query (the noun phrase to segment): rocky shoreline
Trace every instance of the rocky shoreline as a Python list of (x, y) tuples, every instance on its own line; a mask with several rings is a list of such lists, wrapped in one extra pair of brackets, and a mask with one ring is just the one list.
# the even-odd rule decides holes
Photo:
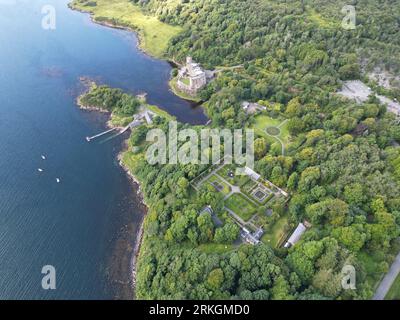
[[(136, 270), (137, 259), (139, 255), (144, 235), (144, 220), (147, 213), (148, 207), (144, 200), (143, 194), (141, 191), (140, 183), (136, 177), (131, 172), (127, 166), (122, 162), (122, 155), (128, 150), (126, 145), (117, 157), (119, 164), (126, 173), (132, 182), (138, 187), (137, 192), (141, 202), (146, 209), (138, 231), (136, 232), (135, 243), (130, 263), (131, 277), (132, 289), (135, 290), (136, 286)], [(135, 33), (137, 37), (137, 49), (145, 55), (155, 58), (161, 59), (153, 56), (144, 50), (142, 46), (144, 41), (143, 36), (140, 32), (141, 31), (130, 27), (116, 25), (106, 21), (99, 21), (95, 20), (93, 14), (87, 11), (75, 7), (70, 3), (68, 8), (79, 12), (89, 14), (90, 19), (93, 23), (107, 27)], [(106, 113), (110, 114), (110, 120), (107, 121), (107, 127), (111, 128), (114, 127), (111, 123), (111, 115), (109, 111), (93, 106), (83, 106), (79, 98), (86, 92), (84, 92), (77, 98), (76, 102), (80, 109), (90, 111)], [(94, 81), (85, 77), (80, 78), (81, 83), (86, 86), (86, 90), (89, 90)], [(176, 62), (167, 60), (167, 62), (176, 64)]]
[(123, 169), (134, 184), (136, 184), (138, 188), (137, 190), (137, 194), (140, 198), (141, 203), (145, 206), (147, 212), (145, 212), (138, 231), (137, 232), (135, 242), (135, 247), (134, 247), (131, 259), (131, 277), (133, 289), (136, 289), (136, 281), (137, 267), (136, 269), (138, 255), (139, 255), (144, 235), (144, 220), (147, 213), (148, 208), (149, 208), (144, 199), (140, 183), (137, 178), (133, 175), (128, 167), (123, 163), (122, 158), (123, 154), (127, 150), (121, 151), (118, 155), (118, 160), (119, 164)]
[[(139, 229), (136, 233), (135, 237), (134, 246), (132, 254), (130, 261), (130, 267), (129, 267), (131, 274), (130, 278), (130, 282), (132, 285), (132, 290), (136, 290), (136, 266), (137, 260), (142, 242), (144, 233), (144, 219), (147, 213), (148, 207), (144, 200), (143, 195), (141, 191), (140, 183), (137, 178), (133, 175), (127, 166), (123, 163), (122, 158), (123, 154), (128, 150), (127, 144), (125, 139), (124, 146), (117, 156), (118, 163), (125, 172), (129, 178), (132, 183), (137, 187), (137, 194), (140, 200), (140, 203), (145, 206), (145, 211), (142, 220), (140, 224)], [(80, 77), (79, 81), (85, 86), (85, 91), (77, 97), (76, 102), (77, 106), (82, 110), (93, 112), (98, 112), (109, 115), (109, 119), (106, 123), (107, 128), (112, 128), (117, 127), (111, 124), (111, 113), (107, 110), (105, 110), (96, 106), (86, 106), (81, 103), (81, 99), (82, 95), (86, 94), (90, 88), (95, 82), (89, 78), (85, 77)]]

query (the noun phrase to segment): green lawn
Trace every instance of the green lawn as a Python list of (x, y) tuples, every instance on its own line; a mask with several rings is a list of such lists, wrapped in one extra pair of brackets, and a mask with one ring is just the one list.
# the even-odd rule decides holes
[(234, 212), (245, 221), (249, 220), (256, 212), (256, 210), (255, 206), (246, 199), (243, 195), (235, 193), (227, 199), (225, 203), (226, 207), (227, 207)]
[(222, 190), (219, 191), (225, 195), (229, 194), (230, 191), (229, 186), (218, 177), (215, 175), (213, 175), (206, 181), (211, 184), (211, 183), (216, 182), (224, 187), (223, 188)]
[(398, 275), (391, 287), (385, 298), (387, 300), (400, 300), (400, 275)]
[[(250, 180), (249, 176), (243, 175), (235, 175), (237, 165), (233, 164), (226, 164), (216, 172), (219, 175), (231, 184), (237, 186), (241, 187), (248, 183)], [(234, 175), (234, 177), (233, 178), (228, 175), (229, 171), (233, 171)]]
[(277, 137), (282, 140), (282, 141), (286, 146), (288, 142), (290, 137), (289, 132), (287, 128), (287, 122), (283, 123), (286, 119), (275, 119), (268, 116), (264, 114), (261, 114), (255, 117), (255, 122), (252, 128), (254, 129), (257, 134), (264, 137), (269, 141), (273, 143), (277, 141), (277, 139), (268, 135), (266, 131), (267, 127), (279, 127), (280, 133)]
[(258, 183), (250, 179), (248, 179), (248, 180), (245, 184), (241, 186), (241, 191), (245, 193), (249, 196), (252, 197), (249, 194), (249, 193), (257, 184)]
[(130, 169), (136, 168), (135, 167), (137, 160), (140, 156), (139, 154), (134, 154), (133, 152), (129, 151), (125, 151), (122, 155), (122, 161), (124, 165)]
[(124, 127), (128, 125), (128, 124), (132, 122), (133, 118), (132, 116), (127, 116), (129, 117), (119, 115), (114, 113), (113, 113), (110, 121), (111, 125), (117, 127)]
[(282, 239), (285, 234), (285, 227), (288, 223), (288, 219), (287, 216), (284, 216), (280, 218), (272, 225), (267, 227), (264, 235), (261, 240), (265, 243), (269, 244), (272, 247), (276, 247)]
[(189, 86), (190, 84), (190, 80), (187, 78), (182, 78), (181, 80), (183, 84), (184, 82), (184, 84)]
[(145, 15), (137, 5), (134, 5), (130, 0), (96, 0), (97, 5), (95, 6), (85, 5), (94, 1), (78, 0), (74, 0), (70, 7), (89, 12), (93, 15), (95, 20), (102, 20), (107, 19), (107, 21), (114, 23), (120, 26), (125, 26), (139, 31), (140, 45), (147, 53), (156, 57), (163, 57), (169, 43), (170, 39), (182, 31), (181, 27), (169, 25), (160, 21), (155, 17)]
[(158, 116), (163, 117), (170, 121), (172, 120), (176, 120), (176, 118), (164, 110), (163, 110), (158, 107), (154, 105), (150, 105), (146, 104), (147, 109), (157, 114)]
[(219, 175), (230, 183), (233, 184), (234, 184), (234, 179), (227, 175), (231, 171), (235, 172), (235, 170), (236, 166), (233, 164), (225, 164), (224, 166), (217, 171), (218, 176)]

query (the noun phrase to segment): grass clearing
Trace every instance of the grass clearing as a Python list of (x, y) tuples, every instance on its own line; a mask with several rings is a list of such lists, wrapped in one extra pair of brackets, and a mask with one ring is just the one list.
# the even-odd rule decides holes
[(175, 120), (176, 120), (176, 118), (164, 110), (160, 109), (158, 106), (146, 104), (147, 109), (157, 114), (158, 116), (163, 117), (170, 121)]
[(119, 115), (113, 112), (110, 120), (110, 124), (113, 126), (118, 127), (124, 127), (128, 125), (128, 124), (132, 122), (133, 118), (132, 116), (125, 116)]
[(261, 114), (256, 116), (254, 125), (252, 127), (258, 135), (266, 138), (269, 142), (273, 143), (277, 141), (277, 139), (268, 134), (267, 129), (268, 127), (268, 131), (278, 138), (283, 142), (285, 146), (288, 144), (290, 136), (289, 132), (287, 128), (287, 122), (283, 119), (275, 119), (268, 116), (269, 115)]
[(391, 287), (385, 298), (385, 300), (400, 300), (400, 273), (396, 278)]
[(121, 160), (126, 167), (130, 169), (135, 168), (137, 161), (137, 160), (140, 156), (140, 154), (134, 154), (134, 153), (130, 151), (126, 151), (124, 152), (123, 152)]
[(265, 243), (270, 245), (272, 247), (277, 247), (282, 239), (285, 235), (286, 234), (285, 227), (288, 223), (288, 219), (287, 216), (282, 216), (272, 225), (267, 227), (265, 231), (265, 233), (261, 240)]
[(181, 27), (169, 25), (160, 21), (155, 17), (146, 15), (141, 11), (140, 7), (127, 0), (96, 0), (96, 6), (90, 5), (94, 1), (78, 0), (74, 0), (71, 5), (72, 8), (91, 13), (95, 21), (108, 23), (113, 25), (130, 28), (138, 31), (140, 39), (140, 47), (145, 51), (151, 55), (160, 58), (164, 56), (170, 39), (178, 34), (182, 31)]
[(227, 199), (225, 203), (228, 208), (234, 212), (245, 221), (247, 221), (256, 213), (256, 209), (254, 205), (247, 200), (243, 195), (235, 193)]
[[(237, 186), (242, 187), (250, 181), (250, 177), (243, 175), (236, 175), (236, 165), (232, 164), (226, 164), (216, 172), (216, 173), (231, 184)], [(229, 176), (229, 172), (233, 172), (233, 177)]]
[(207, 181), (208, 183), (213, 184), (219, 185), (222, 188), (217, 190), (225, 195), (229, 194), (230, 190), (229, 186), (218, 177), (216, 175), (212, 175)]
[(226, 164), (222, 166), (216, 173), (229, 182), (229, 183), (234, 184), (234, 179), (227, 174), (230, 172), (235, 172), (235, 165), (231, 164)]

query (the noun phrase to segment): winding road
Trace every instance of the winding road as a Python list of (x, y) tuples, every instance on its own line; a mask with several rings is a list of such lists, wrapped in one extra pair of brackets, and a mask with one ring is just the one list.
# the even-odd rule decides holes
[(378, 287), (373, 298), (373, 300), (384, 300), (384, 299), (390, 288), (393, 283), (400, 272), (400, 252), (396, 257), (390, 268), (388, 272), (384, 277)]

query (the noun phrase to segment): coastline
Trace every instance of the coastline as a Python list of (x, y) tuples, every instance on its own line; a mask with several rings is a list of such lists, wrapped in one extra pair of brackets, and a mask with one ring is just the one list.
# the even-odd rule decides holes
[[(140, 29), (136, 28), (137, 29), (127, 26), (123, 26), (111, 23), (112, 22), (104, 21), (99, 21), (95, 19), (94, 13), (82, 9), (74, 6), (72, 5), (73, 1), (72, 1), (68, 4), (68, 8), (69, 8), (74, 11), (89, 15), (91, 22), (102, 26), (114, 29), (121, 30), (134, 33), (136, 36), (138, 40), (136, 46), (138, 50), (139, 51), (145, 55), (156, 59), (160, 59), (169, 62), (169, 60), (162, 56), (159, 57), (146, 51), (144, 48), (145, 39)], [(170, 61), (174, 64), (176, 62)]]
[[(166, 62), (173, 68), (182, 66), (182, 64), (174, 60), (174, 57), (167, 57), (165, 52), (160, 55), (155, 54), (146, 49), (146, 40), (144, 34), (143, 35), (144, 30), (139, 27), (134, 27), (117, 24), (113, 23), (109, 21), (95, 20), (95, 13), (73, 5), (74, 1), (72, 0), (68, 5), (69, 9), (89, 16), (91, 23), (99, 25), (105, 27), (118, 30), (126, 31), (130, 33), (134, 33), (137, 39), (135, 48), (145, 56), (152, 59), (161, 60)], [(177, 97), (189, 103), (193, 107), (200, 107), (207, 119), (203, 124), (209, 123), (210, 119), (208, 117), (205, 109), (202, 105), (203, 101), (198, 97), (193, 97), (186, 95), (175, 88), (173, 84), (174, 78), (171, 73), (167, 82), (169, 90), (172, 93)], [(88, 107), (87, 110), (99, 111), (104, 112), (104, 110), (99, 110), (95, 107), (92, 108)]]
[(137, 196), (139, 197), (141, 204), (145, 207), (145, 211), (142, 218), (140, 225), (135, 237), (135, 245), (132, 254), (130, 263), (131, 279), (132, 287), (135, 291), (136, 287), (137, 261), (140, 251), (141, 246), (143, 241), (144, 233), (144, 221), (146, 216), (148, 212), (149, 207), (145, 202), (143, 194), (141, 190), (141, 186), (139, 180), (135, 177), (127, 166), (123, 163), (122, 158), (123, 154), (127, 151), (125, 147), (125, 150), (123, 150), (117, 155), (118, 162), (121, 167), (125, 172), (130, 179), (133, 184), (137, 186)]
[[(137, 195), (139, 196), (140, 202), (144, 207), (145, 211), (136, 234), (133, 239), (135, 241), (130, 261), (130, 283), (136, 299), (136, 282), (137, 262), (144, 237), (144, 221), (150, 207), (146, 203), (141, 188), (140, 181), (132, 173), (127, 166), (123, 163), (122, 158), (123, 154), (128, 151), (127, 142), (126, 138), (121, 151), (118, 153), (117, 158), (119, 165), (125, 172), (135, 187), (137, 187)], [(144, 48), (145, 39), (140, 29), (130, 28), (132, 27), (118, 25), (105, 21), (98, 21), (94, 18), (94, 13), (72, 6), (72, 1), (67, 5), (70, 9), (81, 13), (88, 14), (92, 23), (106, 27), (135, 33), (138, 40), (136, 46), (137, 50), (149, 57), (165, 61), (171, 65), (180, 66), (177, 62), (168, 59), (164, 56), (157, 56), (147, 52)], [(95, 106), (84, 106), (80, 101), (80, 97), (90, 89), (90, 85), (96, 83), (92, 80), (85, 77), (81, 77), (80, 80), (82, 84), (86, 86), (86, 90), (79, 95), (76, 100), (76, 103), (81, 110), (99, 112), (104, 113), (109, 115), (109, 119), (106, 123), (107, 127), (110, 128), (116, 127), (111, 122), (111, 112), (108, 111)], [(172, 78), (171, 76), (168, 82), (169, 90), (182, 99), (198, 104), (200, 104), (201, 100), (197, 101), (177, 94), (171, 84)]]
[[(134, 246), (130, 261), (130, 282), (132, 286), (132, 290), (134, 291), (134, 298), (136, 298), (136, 265), (143, 239), (144, 233), (144, 220), (149, 208), (145, 202), (141, 189), (140, 183), (138, 180), (124, 164), (122, 158), (123, 153), (127, 151), (127, 139), (125, 139), (124, 146), (117, 156), (117, 159), (120, 166), (125, 172), (132, 183), (137, 186), (137, 194), (140, 198), (140, 202), (144, 205), (145, 209), (139, 228), (134, 238)], [(149, 57), (162, 59), (163, 58), (154, 56), (144, 50), (143, 45), (144, 41), (143, 36), (139, 31), (129, 27), (115, 25), (105, 21), (95, 21), (93, 13), (72, 6), (72, 1), (67, 6), (72, 10), (86, 14), (89, 14), (91, 22), (105, 27), (132, 32), (136, 35), (138, 40), (136, 46), (138, 50)], [(91, 84), (96, 83), (92, 80), (82, 76), (79, 80), (86, 88), (76, 99), (76, 104), (81, 110), (93, 112), (101, 112), (109, 115), (109, 120), (105, 123), (108, 128), (114, 127), (111, 123), (111, 113), (108, 111), (95, 106), (84, 106), (79, 98), (89, 90)], [(164, 60), (168, 62), (170, 60)]]
[[(122, 158), (123, 154), (128, 151), (127, 138), (123, 140), (123, 145), (117, 156), (117, 160), (119, 165), (123, 170), (129, 179), (133, 186), (133, 187), (137, 189), (137, 195), (139, 199), (139, 204), (144, 205), (144, 211), (138, 229), (133, 237), (134, 241), (134, 245), (130, 259), (129, 270), (130, 272), (129, 281), (135, 297), (136, 281), (136, 264), (144, 234), (144, 220), (149, 208), (147, 204), (145, 203), (139, 180), (135, 177), (127, 166), (123, 163)], [(91, 86), (96, 83), (92, 79), (85, 77), (80, 77), (79, 82), (86, 88), (76, 99), (76, 104), (79, 109), (90, 112), (98, 112), (107, 115), (108, 119), (105, 124), (107, 128), (120, 128), (111, 123), (111, 112), (95, 106), (86, 106), (82, 104), (80, 100), (83, 95), (87, 93)]]

